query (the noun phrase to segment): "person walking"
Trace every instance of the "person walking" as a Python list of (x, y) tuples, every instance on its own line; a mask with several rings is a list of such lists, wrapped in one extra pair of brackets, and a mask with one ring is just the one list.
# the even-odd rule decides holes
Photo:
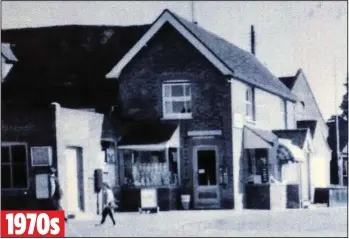
[[(50, 169), (51, 173), (50, 177), (51, 189), (51, 193), (53, 204), (54, 210), (64, 210), (61, 205), (61, 200), (63, 196), (63, 192), (60, 185), (58, 178), (55, 174), (56, 173), (56, 169), (52, 167)], [(69, 221), (68, 220), (68, 219), (65, 215), (65, 222)]]
[(114, 193), (113, 192), (109, 185), (107, 183), (103, 183), (102, 196), (103, 194), (103, 202), (102, 219), (100, 225), (102, 225), (105, 221), (107, 216), (109, 215), (114, 225), (116, 224), (114, 219), (113, 212), (115, 208), (117, 208), (115, 201)]

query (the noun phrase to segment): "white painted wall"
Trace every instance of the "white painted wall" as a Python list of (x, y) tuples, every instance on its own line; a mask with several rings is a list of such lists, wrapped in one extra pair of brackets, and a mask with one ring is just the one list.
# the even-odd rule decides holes
[[(231, 79), (231, 89), (232, 121), (232, 132), (233, 172), (234, 198), (234, 209), (242, 209), (244, 204), (243, 199), (245, 183), (244, 176), (245, 173), (240, 169), (245, 169), (242, 152), (243, 144), (243, 125), (248, 125), (268, 130), (277, 129), (285, 129), (285, 110), (281, 108), (281, 101), (284, 101), (280, 97), (259, 89), (255, 89), (255, 110), (256, 115), (255, 122), (249, 122), (244, 119), (245, 111), (245, 99), (246, 95), (245, 93), (248, 86), (240, 81)], [(289, 121), (292, 128), (294, 127), (294, 116), (293, 103), (286, 103), (292, 106), (290, 111), (286, 113), (287, 117), (291, 117)]]
[[(97, 210), (96, 201), (96, 195), (94, 191), (94, 170), (101, 167), (104, 163), (100, 162), (98, 156), (101, 149), (101, 144), (100, 144), (102, 129), (103, 115), (98, 113), (69, 109), (60, 107), (56, 107), (57, 153), (58, 177), (61, 178), (69, 176), (64, 173), (66, 170), (64, 162), (65, 157), (64, 153), (66, 146), (81, 147), (83, 152), (84, 196), (85, 212), (95, 214)], [(69, 198), (64, 197), (64, 192), (67, 187), (67, 181), (65, 180), (61, 180), (66, 182), (62, 186), (63, 194), (62, 203), (64, 204)]]

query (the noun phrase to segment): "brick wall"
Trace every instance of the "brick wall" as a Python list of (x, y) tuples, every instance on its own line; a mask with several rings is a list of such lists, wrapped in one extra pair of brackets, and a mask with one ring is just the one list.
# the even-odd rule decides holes
[[(192, 119), (184, 120), (171, 120), (180, 123), (181, 147), (181, 178), (186, 190), (190, 190), (193, 186), (193, 167), (192, 163), (193, 145), (200, 143), (217, 145), (221, 148), (219, 157), (221, 161), (227, 161), (228, 165), (232, 166), (231, 155), (231, 119), (230, 96), (230, 86), (226, 78), (221, 75), (210, 62), (203, 57), (195, 48), (182, 37), (171, 27), (165, 26), (158, 33), (138, 54), (127, 66), (123, 71), (119, 77), (120, 89), (120, 95), (122, 110), (124, 116), (133, 114), (133, 118), (138, 119), (160, 119), (163, 117), (162, 112), (162, 82), (166, 80), (189, 80), (191, 84), (192, 100)], [(195, 139), (187, 136), (187, 132), (193, 130), (222, 130), (222, 135), (210, 140), (203, 142), (199, 142)], [(232, 182), (230, 179), (228, 188), (223, 191), (230, 191), (226, 195), (232, 194)], [(229, 207), (233, 207), (230, 202)], [(230, 177), (232, 177), (230, 169)]]

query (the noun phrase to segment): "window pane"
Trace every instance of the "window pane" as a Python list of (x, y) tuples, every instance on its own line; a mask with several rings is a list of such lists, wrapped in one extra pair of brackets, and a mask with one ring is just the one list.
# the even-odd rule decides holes
[(10, 188), (11, 186), (10, 179), (11, 181), (11, 175), (10, 166), (8, 165), (1, 165), (1, 187), (4, 188)]
[(191, 89), (189, 84), (186, 84), (185, 87), (185, 96), (191, 96)]
[(191, 101), (189, 100), (190, 101), (186, 101), (186, 111), (187, 113), (191, 113), (192, 111)]
[(165, 113), (172, 113), (172, 102), (170, 101), (166, 101), (165, 104)]
[(246, 104), (246, 115), (252, 117), (253, 116), (253, 112), (252, 105), (250, 104)]
[(27, 186), (27, 171), (26, 164), (16, 164), (12, 166), (12, 172), (13, 178), (12, 176), (13, 182), (13, 187), (16, 188), (26, 188)]
[(183, 85), (172, 85), (172, 95), (173, 97), (184, 96), (184, 89)]
[(184, 113), (186, 112), (185, 107), (185, 102), (183, 101), (175, 101), (177, 102), (172, 102), (173, 108), (173, 113)]
[(3, 163), (10, 162), (9, 149), (10, 148), (6, 146), (2, 146), (1, 149), (2, 150), (1, 155), (1, 162)]
[(170, 89), (171, 91), (171, 86), (169, 85), (164, 85), (164, 96), (166, 97), (170, 97), (171, 96), (171, 92)]
[(21, 145), (14, 145), (16, 146), (11, 146), (12, 160), (12, 162), (18, 163), (22, 162), (26, 162), (26, 150), (25, 146)]
[(250, 103), (250, 97), (251, 99), (250, 94), (251, 96), (250, 91), (250, 89), (247, 89), (246, 92), (246, 99), (245, 97), (246, 101), (249, 101)]

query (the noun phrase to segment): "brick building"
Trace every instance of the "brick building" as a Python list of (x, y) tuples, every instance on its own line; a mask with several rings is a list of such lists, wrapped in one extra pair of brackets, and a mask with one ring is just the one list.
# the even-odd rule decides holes
[[(77, 195), (82, 191), (85, 208), (81, 208), (81, 199), (76, 200), (69, 208), (73, 211), (86, 211), (91, 212), (95, 210), (91, 176), (94, 169), (103, 168), (106, 174), (105, 180), (113, 186), (122, 210), (137, 210), (141, 205), (141, 191), (145, 188), (155, 189), (157, 193), (157, 203), (161, 210), (181, 209), (180, 195), (190, 195), (190, 208), (232, 208), (236, 209), (251, 208), (270, 209), (290, 207), (297, 207), (310, 200), (307, 156), (313, 153), (313, 143), (310, 129), (300, 130), (296, 128), (295, 106), (297, 99), (290, 90), (251, 54), (169, 11), (165, 10), (151, 25), (128, 27), (107, 27), (103, 31), (90, 29), (80, 34), (91, 40), (86, 41), (69, 31), (65, 32), (81, 40), (80, 44), (68, 42), (70, 38), (45, 38), (46, 44), (35, 43), (36, 30), (22, 30), (31, 41), (16, 43), (33, 51), (23, 51), (17, 46), (18, 62), (9, 73), (6, 88), (7, 105), (10, 101), (22, 102), (30, 100), (35, 109), (42, 100), (46, 106), (53, 102), (79, 110), (74, 113), (85, 124), (77, 125), (65, 126), (64, 121), (44, 131), (49, 134), (50, 129), (61, 132), (61, 145), (57, 137), (51, 140), (53, 165), (57, 166), (60, 180), (64, 181), (68, 177), (65, 171), (70, 166), (64, 166), (65, 159), (73, 154), (64, 154), (64, 147), (69, 146), (88, 148), (89, 155), (82, 153), (83, 166), (89, 160), (88, 167), (83, 169), (83, 176), (74, 175), (76, 181), (82, 180), (82, 186), (75, 189)], [(15, 134), (13, 130), (3, 138), (3, 143), (14, 140), (13, 135), (22, 141), (32, 142), (31, 138), (22, 138), (21, 133)], [(21, 39), (19, 30), (8, 33), (7, 40)], [(89, 117), (96, 117), (100, 134), (89, 123)], [(52, 45), (52, 51), (44, 50), (38, 55), (32, 54), (42, 46), (48, 47)], [(19, 80), (32, 91), (15, 88)], [(77, 127), (83, 130), (77, 135), (69, 130)], [(87, 142), (88, 132), (93, 132), (93, 142)], [(53, 29), (41, 29), (42, 37)], [(35, 76), (31, 81), (25, 81), (29, 73)], [(29, 172), (37, 169), (28, 162)], [(101, 157), (105, 158), (106, 165), (100, 165)], [(23, 119), (33, 113), (24, 111)], [(75, 110), (62, 108), (61, 112), (70, 112)], [(103, 114), (87, 112), (86, 108)], [(11, 121), (4, 118), (7, 125), (11, 126)], [(63, 191), (71, 190), (67, 183)], [(45, 94), (44, 98), (38, 97), (36, 93)], [(10, 192), (21, 192), (11, 187)], [(117, 152), (117, 156), (113, 159), (113, 150)], [(105, 156), (99, 156), (102, 149)], [(17, 105), (13, 107), (21, 112)]]

